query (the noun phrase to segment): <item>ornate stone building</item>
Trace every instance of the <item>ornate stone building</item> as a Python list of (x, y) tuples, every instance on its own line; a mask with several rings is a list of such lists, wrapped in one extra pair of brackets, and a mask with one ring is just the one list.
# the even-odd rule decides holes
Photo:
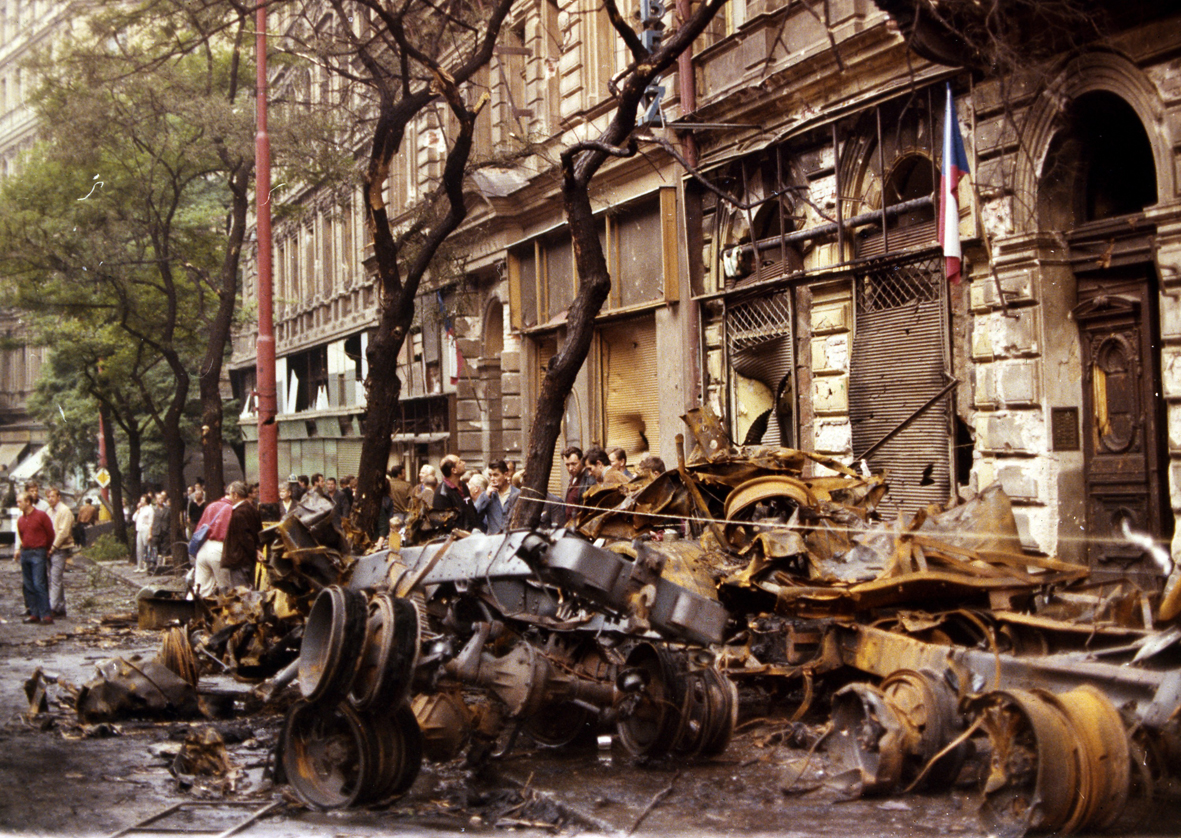
[[(706, 399), (723, 418), (735, 440), (793, 445), (888, 471), (891, 487), (883, 512), (904, 515), (999, 482), (1013, 500), (1025, 547), (1153, 582), (1160, 572), (1123, 534), (1123, 527), (1171, 540), (1181, 490), (1181, 202), (1177, 184), (1181, 113), (1180, 17), (1159, 3), (1089, 4), (1086, 25), (1069, 28), (1069, 37), (978, 44), (956, 32), (979, 33), (968, 3), (733, 0), (693, 52), (690, 74), (667, 74), (642, 135), (678, 143), (696, 163), (694, 176), (654, 143), (641, 139), (642, 156), (608, 163), (592, 187), (615, 285), (567, 409), (560, 445), (620, 445), (634, 458), (650, 450), (673, 462), (682, 412)], [(553, 162), (562, 146), (594, 136), (611, 111), (606, 82), (625, 64), (605, 15), (594, 0), (525, 0), (517, 8), (483, 84), (492, 97), (477, 145), (489, 157), (533, 141), (538, 154), (473, 176), (469, 219), (449, 268), (420, 297), (418, 328), (404, 350), (405, 400), (394, 456), (415, 466), (454, 449), (474, 465), (522, 451), (542, 370), (564, 338), (566, 311), (578, 285)], [(281, 394), (281, 471), (346, 473), (359, 450), (365, 334), (373, 325), (373, 299), (356, 196), (306, 196), (316, 210), (276, 230), (276, 258)], [(963, 282), (948, 283), (936, 223), (949, 91), (971, 174), (959, 185), (958, 232), (963, 244)], [(441, 125), (424, 120), (408, 138), (390, 186), (390, 204), (408, 210), (438, 159)], [(252, 338), (234, 354), (239, 389), (251, 389)], [(1043, 21), (1017, 22), (1015, 33), (1049, 32)]]

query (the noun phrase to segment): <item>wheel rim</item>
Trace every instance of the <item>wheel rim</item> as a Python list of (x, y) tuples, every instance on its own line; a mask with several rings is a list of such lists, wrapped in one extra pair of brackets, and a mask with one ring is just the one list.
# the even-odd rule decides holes
[(310, 702), (332, 705), (339, 703), (348, 693), (356, 674), (365, 638), (367, 619), (366, 601), (363, 594), (338, 586), (329, 586), (318, 595), (308, 616), (300, 649), (298, 681), (302, 696)]
[(288, 715), (283, 740), (282, 764), (288, 781), (299, 796), (307, 803), (322, 808), (346, 807), (356, 802), (364, 790), (373, 755), (367, 736), (356, 713), (345, 704), (330, 708), (304, 701), (294, 705)]

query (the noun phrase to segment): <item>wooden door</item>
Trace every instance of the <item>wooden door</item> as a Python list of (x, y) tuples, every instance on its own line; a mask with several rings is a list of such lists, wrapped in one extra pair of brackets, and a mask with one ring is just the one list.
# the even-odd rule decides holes
[(1083, 366), (1083, 440), (1087, 522), (1087, 558), (1093, 568), (1156, 575), (1143, 549), (1127, 541), (1122, 532), (1125, 520), (1132, 530), (1166, 540), (1171, 532), (1171, 516), (1166, 499), (1162, 406), (1156, 332), (1157, 317), (1153, 285), (1145, 276), (1114, 280), (1110, 278), (1079, 280), (1079, 302), (1073, 313), (1079, 328)]

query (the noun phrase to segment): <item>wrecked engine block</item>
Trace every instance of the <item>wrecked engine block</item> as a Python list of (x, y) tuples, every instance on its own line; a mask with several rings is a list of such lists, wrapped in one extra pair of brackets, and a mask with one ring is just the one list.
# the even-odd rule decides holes
[[(377, 803), (407, 791), (425, 758), (444, 761), (465, 752), (470, 763), (508, 751), (522, 732), (541, 745), (563, 746), (587, 730), (613, 724), (622, 745), (635, 756), (714, 755), (725, 749), (737, 719), (737, 690), (716, 664), (708, 645), (720, 643), (729, 617), (708, 579), (696, 579), (679, 554), (645, 542), (628, 552), (603, 549), (570, 532), (561, 529), (486, 536), (479, 534), (348, 559), (340, 582), (319, 588), (308, 613), (295, 676), (304, 699), (289, 710), (278, 759), (289, 783), (307, 802), (327, 808)], [(298, 580), (328, 579), (336, 562), (310, 535), (308, 524), (293, 515), (281, 525), (282, 555), (275, 561), (294, 592)]]

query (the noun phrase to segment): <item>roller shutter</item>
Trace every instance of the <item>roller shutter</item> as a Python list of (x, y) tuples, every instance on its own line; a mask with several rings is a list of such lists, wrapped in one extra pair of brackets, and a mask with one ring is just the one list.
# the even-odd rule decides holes
[(655, 317), (649, 316), (603, 327), (600, 331), (601, 365), (603, 379), (604, 429), (604, 448), (621, 447), (627, 454), (629, 463), (636, 464), (645, 453), (659, 454), (659, 386), (655, 326)]
[[(544, 378), (549, 361), (557, 352), (558, 345), (556, 337), (550, 336), (537, 340), (537, 363), (534, 393), (540, 392), (541, 383)], [(563, 436), (561, 433), (555, 443), (547, 491), (559, 497), (563, 496), (562, 483), (565, 471), (561, 452), (564, 448)]]
[(927, 259), (861, 275), (857, 281), (857, 313), (849, 389), (849, 408), (854, 452), (858, 457), (892, 432), (898, 431), (867, 458), (871, 470), (888, 472), (889, 493), (879, 509), (887, 518), (903, 512), (908, 517), (931, 503), (945, 504), (951, 495), (950, 395), (946, 395), (921, 412), (905, 427), (898, 430), (904, 422), (940, 394), (950, 380), (947, 370), (947, 304), (942, 270), (938, 259)]

